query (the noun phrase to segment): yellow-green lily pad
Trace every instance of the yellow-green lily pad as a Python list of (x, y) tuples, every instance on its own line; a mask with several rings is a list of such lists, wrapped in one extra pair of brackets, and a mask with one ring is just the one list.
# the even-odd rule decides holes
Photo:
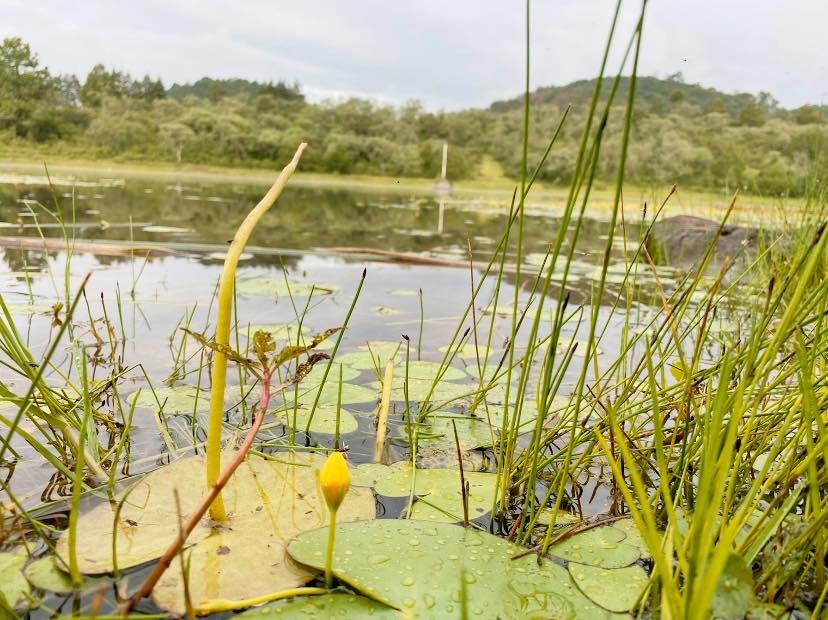
[(358, 429), (358, 422), (354, 414), (343, 408), (339, 408), (339, 421), (337, 426), (337, 406), (333, 403), (319, 404), (311, 417), (311, 412), (309, 408), (303, 407), (290, 407), (280, 409), (274, 412), (278, 419), (287, 426), (299, 430), (305, 430), (310, 419), (310, 425), (308, 429), (311, 433), (334, 434), (338, 431), (341, 435), (354, 432)]
[[(316, 471), (324, 464), (324, 457), (314, 454), (279, 453), (270, 459), (250, 457), (242, 464), (222, 494), (230, 519), (217, 527), (205, 517), (188, 539), (190, 560), (189, 592), (195, 605), (212, 599), (235, 600), (261, 596), (306, 583), (314, 574), (295, 566), (284, 555), (284, 543), (300, 532), (323, 526), (328, 520), (328, 510), (318, 488)], [(81, 572), (92, 574), (111, 572), (116, 562), (121, 569), (158, 558), (180, 531), (175, 499), (177, 491), (183, 515), (189, 514), (200, 501), (206, 490), (203, 456), (181, 460), (153, 472), (134, 486), (132, 492), (118, 494), (115, 504), (101, 504), (82, 516), (78, 523), (78, 561)], [(184, 592), (181, 569), (177, 562), (165, 573), (152, 595), (156, 603), (176, 614), (184, 614)], [(375, 513), (374, 495), (367, 489), (353, 488), (337, 513), (341, 521), (373, 518)], [(57, 542), (57, 552), (66, 558), (68, 538), (65, 532)], [(114, 523), (114, 505), (123, 504), (118, 522)], [(113, 529), (116, 535), (117, 561), (112, 558)], [(222, 456), (225, 464), (233, 455), (227, 453)]]
[(22, 569), (28, 558), (25, 548), (20, 548), (12, 552), (0, 552), (0, 592), (10, 607), (17, 609), (23, 608), (29, 599), (31, 591), (31, 586), (24, 576)]
[(631, 611), (649, 582), (649, 577), (644, 569), (637, 565), (613, 569), (602, 568), (571, 562), (568, 567), (571, 577), (583, 594), (599, 606), (607, 610), (617, 612), (624, 612)]
[[(463, 520), (463, 503), (458, 469), (413, 469), (408, 461), (387, 466), (375, 464), (361, 465), (353, 469), (353, 484), (373, 487), (378, 494), (390, 497), (405, 497), (409, 495), (413, 486), (417, 499), (408, 518), (440, 522), (458, 522)], [(496, 474), (470, 471), (463, 473), (470, 489), (468, 499), (469, 518), (474, 519), (487, 513), (493, 505), (496, 483)]]
[(240, 278), (236, 284), (236, 290), (242, 294), (255, 296), (296, 297), (327, 295), (339, 290), (340, 286), (332, 284), (310, 283), (280, 278), (258, 277)]
[(572, 562), (602, 568), (622, 568), (630, 565), (639, 559), (641, 554), (641, 549), (636, 545), (624, 541), (627, 537), (626, 533), (611, 526), (601, 526), (589, 529), (550, 547), (549, 551), (551, 555), (563, 558)]
[(68, 593), (74, 591), (75, 589), (71, 582), (69, 575), (58, 567), (55, 555), (48, 555), (39, 558), (29, 563), (23, 572), (25, 577), (33, 587), (44, 590), (57, 593)]
[[(160, 387), (142, 390), (136, 401), (136, 406), (156, 410), (160, 405), (165, 414), (191, 414), (195, 412), (202, 412), (209, 411), (210, 405), (210, 392), (191, 385), (180, 384), (172, 387)], [(130, 404), (132, 401), (132, 396), (128, 397)]]

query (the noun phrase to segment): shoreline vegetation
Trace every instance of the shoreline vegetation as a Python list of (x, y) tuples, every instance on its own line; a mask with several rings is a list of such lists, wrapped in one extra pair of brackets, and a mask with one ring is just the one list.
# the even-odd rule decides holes
[[(273, 182), (273, 172), (253, 168), (159, 162), (125, 162), (110, 160), (94, 160), (49, 158), (39, 161), (33, 156), (13, 157), (0, 153), (0, 184), (43, 185), (47, 170), (55, 185), (70, 185), (78, 181), (104, 178), (117, 182), (135, 180), (225, 184), (239, 183), (268, 186)], [(435, 189), (437, 179), (367, 175), (347, 175), (296, 171), (291, 185), (301, 187), (339, 188), (369, 192), (406, 193), (416, 196), (431, 196), (449, 203), (473, 203), (476, 209), (507, 212), (518, 181), (501, 176), (463, 180), (452, 184), (451, 196), (437, 196)], [(795, 198), (776, 198), (740, 194), (728, 218), (731, 223), (760, 226), (773, 224), (800, 213), (807, 205), (806, 200)], [(726, 215), (734, 198), (731, 194), (679, 189), (663, 208), (662, 217), (684, 214), (698, 215), (719, 221)], [(567, 188), (538, 181), (526, 206), (543, 211), (557, 211), (565, 201)], [(640, 213), (643, 204), (659, 205), (670, 192), (671, 187), (648, 188), (633, 186), (625, 189), (629, 213)], [(611, 205), (613, 187), (596, 185), (586, 215), (600, 219)]]
[[(416, 100), (393, 106), (358, 98), (309, 101), (298, 83), (203, 78), (193, 83), (168, 86), (146, 74), (142, 79), (98, 64), (85, 76), (53, 74), (39, 62), (36, 52), (18, 37), (7, 37), (0, 42), (0, 158), (134, 162), (168, 162), (174, 164), (272, 170), (288, 159), (299, 141), (311, 145), (303, 161), (303, 174), (333, 174), (354, 181), (354, 176), (388, 177), (401, 184), (436, 177), (441, 169), (444, 144), (448, 144), (447, 177), (460, 188), (466, 183), (481, 189), (531, 173), (537, 182), (566, 188), (574, 181), (572, 168), (585, 127), (593, 139), (599, 130), (591, 119), (592, 100), (607, 108), (601, 140), (615, 149), (629, 128), (624, 189), (681, 187), (720, 196), (725, 205), (736, 191), (773, 200), (821, 195), (828, 175), (825, 119), (828, 107), (808, 104), (794, 110), (783, 108), (770, 93), (727, 93), (685, 82), (680, 72), (665, 78), (636, 77), (634, 89), (630, 75), (620, 75), (613, 87), (598, 78), (539, 88), (525, 94), (532, 107), (524, 123), (523, 96), (485, 106), (452, 111), (427, 109)], [(593, 177), (597, 190), (614, 186), (616, 162), (607, 148), (595, 162)], [(626, 129), (623, 101), (634, 90), (637, 104)], [(527, 150), (525, 156), (515, 142), (525, 129)], [(546, 144), (554, 134), (556, 147), (545, 156)], [(522, 166), (542, 160), (535, 173)], [(505, 182), (510, 194), (515, 183)]]

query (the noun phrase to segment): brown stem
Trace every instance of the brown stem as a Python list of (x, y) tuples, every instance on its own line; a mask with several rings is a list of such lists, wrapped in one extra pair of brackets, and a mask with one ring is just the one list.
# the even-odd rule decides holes
[[(132, 596), (123, 603), (121, 611), (125, 614), (130, 612), (142, 599), (148, 597), (160, 578), (169, 567), (176, 555), (180, 553), (188, 537), (208, 511), (214, 499), (220, 494), (244, 459), (251, 448), (256, 435), (261, 427), (268, 408), (272, 392), (270, 382), (272, 375), (272, 370), (265, 370), (261, 376), (262, 393), (256, 418), (233, 459), (220, 474), (216, 481), (195, 511), (190, 516), (182, 528), (178, 537), (172, 542), (141, 586)], [(283, 389), (293, 382), (289, 381), (277, 387), (276, 391)]]

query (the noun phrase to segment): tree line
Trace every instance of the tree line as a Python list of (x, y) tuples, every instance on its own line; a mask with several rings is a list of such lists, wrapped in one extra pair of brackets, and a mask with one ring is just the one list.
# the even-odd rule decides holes
[[(56, 156), (275, 168), (287, 161), (301, 140), (311, 143), (302, 163), (302, 170), (342, 174), (430, 177), (439, 175), (442, 142), (450, 142), (448, 175), (452, 180), (473, 179), (492, 170), (492, 161), (510, 178), (521, 174), (522, 98), (493, 103), (489, 108), (433, 113), (414, 100), (396, 108), (356, 98), (338, 101), (307, 102), (298, 83), (202, 79), (192, 84), (166, 86), (147, 75), (138, 79), (98, 63), (82, 81), (74, 75), (52, 75), (23, 40), (11, 36), (0, 44), (0, 133), (7, 151), (50, 153)], [(828, 175), (828, 154), (824, 151), (826, 106), (806, 105), (792, 111), (781, 107), (770, 94), (728, 94), (684, 82), (680, 73), (665, 79), (639, 77), (632, 135), (627, 164), (627, 181), (644, 186), (672, 185), (729, 192), (739, 189), (766, 195), (803, 195), (820, 190)], [(538, 177), (557, 184), (569, 183), (595, 80), (584, 80), (561, 87), (543, 87), (531, 94), (530, 163), (539, 161), (565, 112), (568, 118)], [(623, 126), (623, 112), (618, 105), (610, 111), (603, 138), (604, 150), (595, 178), (609, 183), (614, 177)], [(615, 101), (622, 102), (630, 80), (622, 78)]]

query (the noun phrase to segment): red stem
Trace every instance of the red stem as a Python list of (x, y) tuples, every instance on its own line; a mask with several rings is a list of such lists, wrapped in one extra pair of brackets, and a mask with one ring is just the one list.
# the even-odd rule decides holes
[[(215, 483), (202, 501), (183, 526), (178, 536), (159, 559), (152, 571), (135, 594), (124, 602), (122, 609), (122, 613), (128, 613), (144, 598), (149, 596), (160, 578), (169, 567), (175, 556), (179, 554), (189, 536), (207, 512), (215, 499), (221, 492), (240, 465), (249, 451), (262, 424), (269, 405), (271, 394), (270, 381), (272, 377), (272, 371), (264, 371), (261, 379), (262, 393), (256, 418), (233, 459), (221, 473)], [(286, 386), (279, 386), (277, 390)]]

